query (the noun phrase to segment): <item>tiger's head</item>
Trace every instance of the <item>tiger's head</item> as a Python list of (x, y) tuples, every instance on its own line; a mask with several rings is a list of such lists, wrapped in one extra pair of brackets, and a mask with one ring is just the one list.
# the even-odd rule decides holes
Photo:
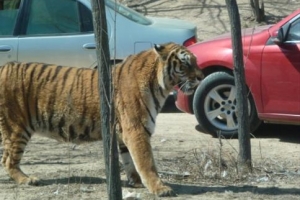
[(192, 94), (200, 83), (201, 80), (204, 79), (204, 75), (197, 65), (197, 59), (194, 54), (189, 51), (186, 47), (173, 43), (169, 43), (161, 45), (155, 45), (154, 48), (164, 65), (163, 70), (163, 75), (159, 79), (159, 83), (161, 87), (165, 89), (172, 88), (177, 85), (186, 95)]

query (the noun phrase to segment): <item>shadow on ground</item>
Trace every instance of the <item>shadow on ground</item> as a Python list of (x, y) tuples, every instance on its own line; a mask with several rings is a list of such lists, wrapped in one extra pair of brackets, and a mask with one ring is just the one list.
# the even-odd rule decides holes
[(236, 193), (249, 192), (262, 195), (289, 195), (287, 194), (295, 195), (300, 194), (300, 189), (298, 188), (285, 188), (271, 187), (267, 187), (247, 186), (249, 185), (241, 186), (227, 186), (221, 187), (223, 186), (213, 187), (189, 185), (173, 184), (169, 184), (174, 190), (177, 194), (182, 195), (187, 194), (192, 195), (203, 194), (208, 192), (212, 192), (223, 193), (227, 191), (232, 191), (230, 192)]
[[(173, 190), (179, 195), (195, 195), (202, 194), (210, 192), (223, 193), (228, 192), (239, 193), (248, 192), (263, 195), (289, 195), (287, 194), (294, 195), (300, 195), (300, 188), (289, 188), (267, 187), (260, 187), (247, 185), (243, 186), (206, 186), (188, 185), (169, 183)], [(89, 184), (106, 184), (106, 179), (99, 178), (95, 177), (69, 177), (71, 178), (49, 179), (43, 181), (43, 185), (50, 185), (59, 183), (62, 184), (76, 184), (80, 183)], [(122, 187), (128, 187), (126, 180), (121, 182)]]
[(300, 143), (300, 126), (296, 125), (288, 125), (270, 124), (262, 124), (258, 129), (258, 130), (254, 132), (255, 137), (258, 138), (277, 138), (281, 141), (284, 142), (296, 143)]
[[(252, 134), (257, 138), (278, 138), (280, 141), (285, 142), (296, 143), (300, 143), (300, 126), (298, 125), (292, 125), (272, 124), (264, 124), (264, 123)], [(173, 96), (169, 96), (162, 110), (163, 113), (177, 113), (182, 112), (175, 107), (175, 101)], [(198, 125), (194, 128), (200, 132), (202, 132), (199, 134), (203, 134), (204, 130)]]
[(95, 177), (87, 177), (83, 176), (81, 177), (77, 176), (71, 176), (73, 177), (59, 178), (52, 179), (42, 180), (42, 185), (46, 185), (61, 184), (73, 184), (77, 183), (94, 184), (105, 184), (106, 182), (106, 180), (101, 178)]
[(176, 108), (175, 104), (175, 100), (173, 95), (169, 95), (169, 96), (166, 101), (161, 111), (163, 113), (177, 113), (182, 112)]

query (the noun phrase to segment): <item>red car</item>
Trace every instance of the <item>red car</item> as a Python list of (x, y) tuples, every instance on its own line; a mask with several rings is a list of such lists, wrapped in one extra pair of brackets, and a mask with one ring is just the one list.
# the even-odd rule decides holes
[[(242, 37), (245, 68), (246, 84), (249, 91), (248, 96), (249, 121), (252, 132), (257, 128), (261, 121), (282, 124), (286, 123), (300, 125), (300, 8), (281, 21), (274, 25), (265, 26), (247, 29), (242, 30)], [(231, 40), (230, 34), (224, 34), (208, 41), (200, 42), (188, 47), (198, 58), (198, 65), (203, 71), (206, 76), (193, 95), (189, 96), (185, 96), (179, 89), (175, 95), (177, 108), (188, 113), (195, 114), (196, 118), (203, 130), (216, 136), (220, 134), (224, 136), (229, 136), (236, 135), (238, 124), (237, 120), (236, 95), (233, 73), (233, 60)]]

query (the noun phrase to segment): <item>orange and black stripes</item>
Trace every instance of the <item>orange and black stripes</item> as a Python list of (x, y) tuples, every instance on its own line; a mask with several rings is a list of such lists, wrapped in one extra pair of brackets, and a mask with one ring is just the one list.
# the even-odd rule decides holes
[[(93, 116), (93, 120), (86, 120), (90, 123), (97, 118), (98, 113), (94, 114), (99, 111), (98, 106), (98, 88), (92, 89), (89, 84), (93, 84), (93, 87), (98, 87), (98, 78), (96, 70), (66, 67), (37, 63), (9, 63), (1, 68), (0, 80), (2, 85), (4, 86), (0, 92), (0, 97), (1, 105), (4, 105), (4, 109), (2, 109), (0, 115), (8, 116), (7, 120), (20, 127), (28, 134), (32, 131), (39, 131), (57, 132), (61, 139), (65, 141), (69, 133), (70, 139), (77, 138), (75, 129), (79, 126), (82, 130), (81, 134), (91, 133), (90, 128), (86, 128), (85, 122), (88, 110)], [(96, 97), (93, 99), (89, 98), (89, 102), (96, 106), (96, 109), (90, 109), (86, 101), (87, 95), (90, 91)], [(1, 126), (5, 126), (7, 118), (3, 118)], [(94, 122), (90, 125), (94, 129), (95, 125)], [(10, 79), (16, 80), (12, 85)], [(27, 126), (31, 131), (26, 131)], [(72, 125), (73, 122), (77, 125)], [(6, 95), (4, 98), (4, 92)], [(69, 122), (71, 119), (72, 123)]]

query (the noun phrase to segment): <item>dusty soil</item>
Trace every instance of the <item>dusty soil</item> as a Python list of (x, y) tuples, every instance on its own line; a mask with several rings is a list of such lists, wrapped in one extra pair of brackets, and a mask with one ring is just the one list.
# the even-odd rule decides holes
[[(171, 185), (179, 196), (171, 199), (205, 199), (209, 200), (228, 199), (300, 199), (300, 126), (267, 125), (263, 126), (255, 133), (256, 137), (251, 140), (253, 165), (254, 169), (252, 174), (238, 176), (236, 165), (236, 159), (238, 155), (238, 143), (237, 139), (220, 140), (198, 131), (195, 116), (178, 112), (165, 112), (158, 115), (156, 132), (152, 139), (153, 151), (160, 174), (164, 181)], [(0, 199), (38, 199), (107, 199), (105, 171), (102, 146), (102, 142), (98, 142), (80, 146), (75, 146), (71, 144), (61, 144), (55, 141), (37, 136), (33, 138), (26, 150), (21, 166), (26, 173), (37, 176), (44, 180), (44, 185), (37, 187), (17, 185), (9, 179), (4, 169), (0, 167)], [(223, 0), (191, 0), (187, 1), (173, 0), (163, 0), (135, 1), (126, 0), (129, 5), (139, 2), (147, 8), (148, 15), (174, 17), (191, 21), (198, 26), (198, 40), (204, 40), (218, 34), (229, 31), (229, 23), (225, 4)], [(300, 0), (288, 1), (265, 0), (265, 7), (268, 23), (277, 21), (299, 7)], [(251, 14), (247, 0), (238, 0), (243, 27), (251, 27), (257, 25), (251, 19)], [(135, 189), (123, 187), (123, 196), (130, 195), (140, 199), (159, 199), (149, 193), (145, 188)], [(121, 177), (124, 183), (125, 177), (123, 171)]]
[[(179, 196), (173, 199), (183, 200), (190, 199), (204, 199), (208, 200), (227, 199), (299, 199), (300, 191), (300, 127), (294, 126), (278, 126), (270, 125), (262, 127), (256, 134), (257, 138), (251, 140), (254, 170), (253, 174), (238, 177), (236, 169), (236, 162), (238, 147), (237, 139), (225, 140), (220, 140), (209, 135), (201, 133), (196, 130), (197, 123), (193, 115), (171, 112), (173, 113), (162, 113), (158, 116), (156, 133), (152, 139), (153, 151), (160, 174), (165, 182), (171, 185)], [(37, 136), (33, 138), (26, 151), (22, 164), (22, 168), (26, 173), (38, 176), (44, 181), (44, 185), (36, 187), (31, 186), (17, 185), (9, 179), (3, 168), (0, 168), (0, 199), (31, 199), (107, 199), (105, 171), (102, 146), (102, 142), (96, 142), (88, 145), (76, 146), (69, 144), (61, 144), (55, 141)], [(147, 189), (134, 189), (123, 186), (123, 195), (130, 194), (141, 199), (159, 199), (148, 193)], [(122, 171), (121, 177), (124, 183), (126, 179)], [(219, 159), (221, 155), (222, 160), (220, 165)]]

